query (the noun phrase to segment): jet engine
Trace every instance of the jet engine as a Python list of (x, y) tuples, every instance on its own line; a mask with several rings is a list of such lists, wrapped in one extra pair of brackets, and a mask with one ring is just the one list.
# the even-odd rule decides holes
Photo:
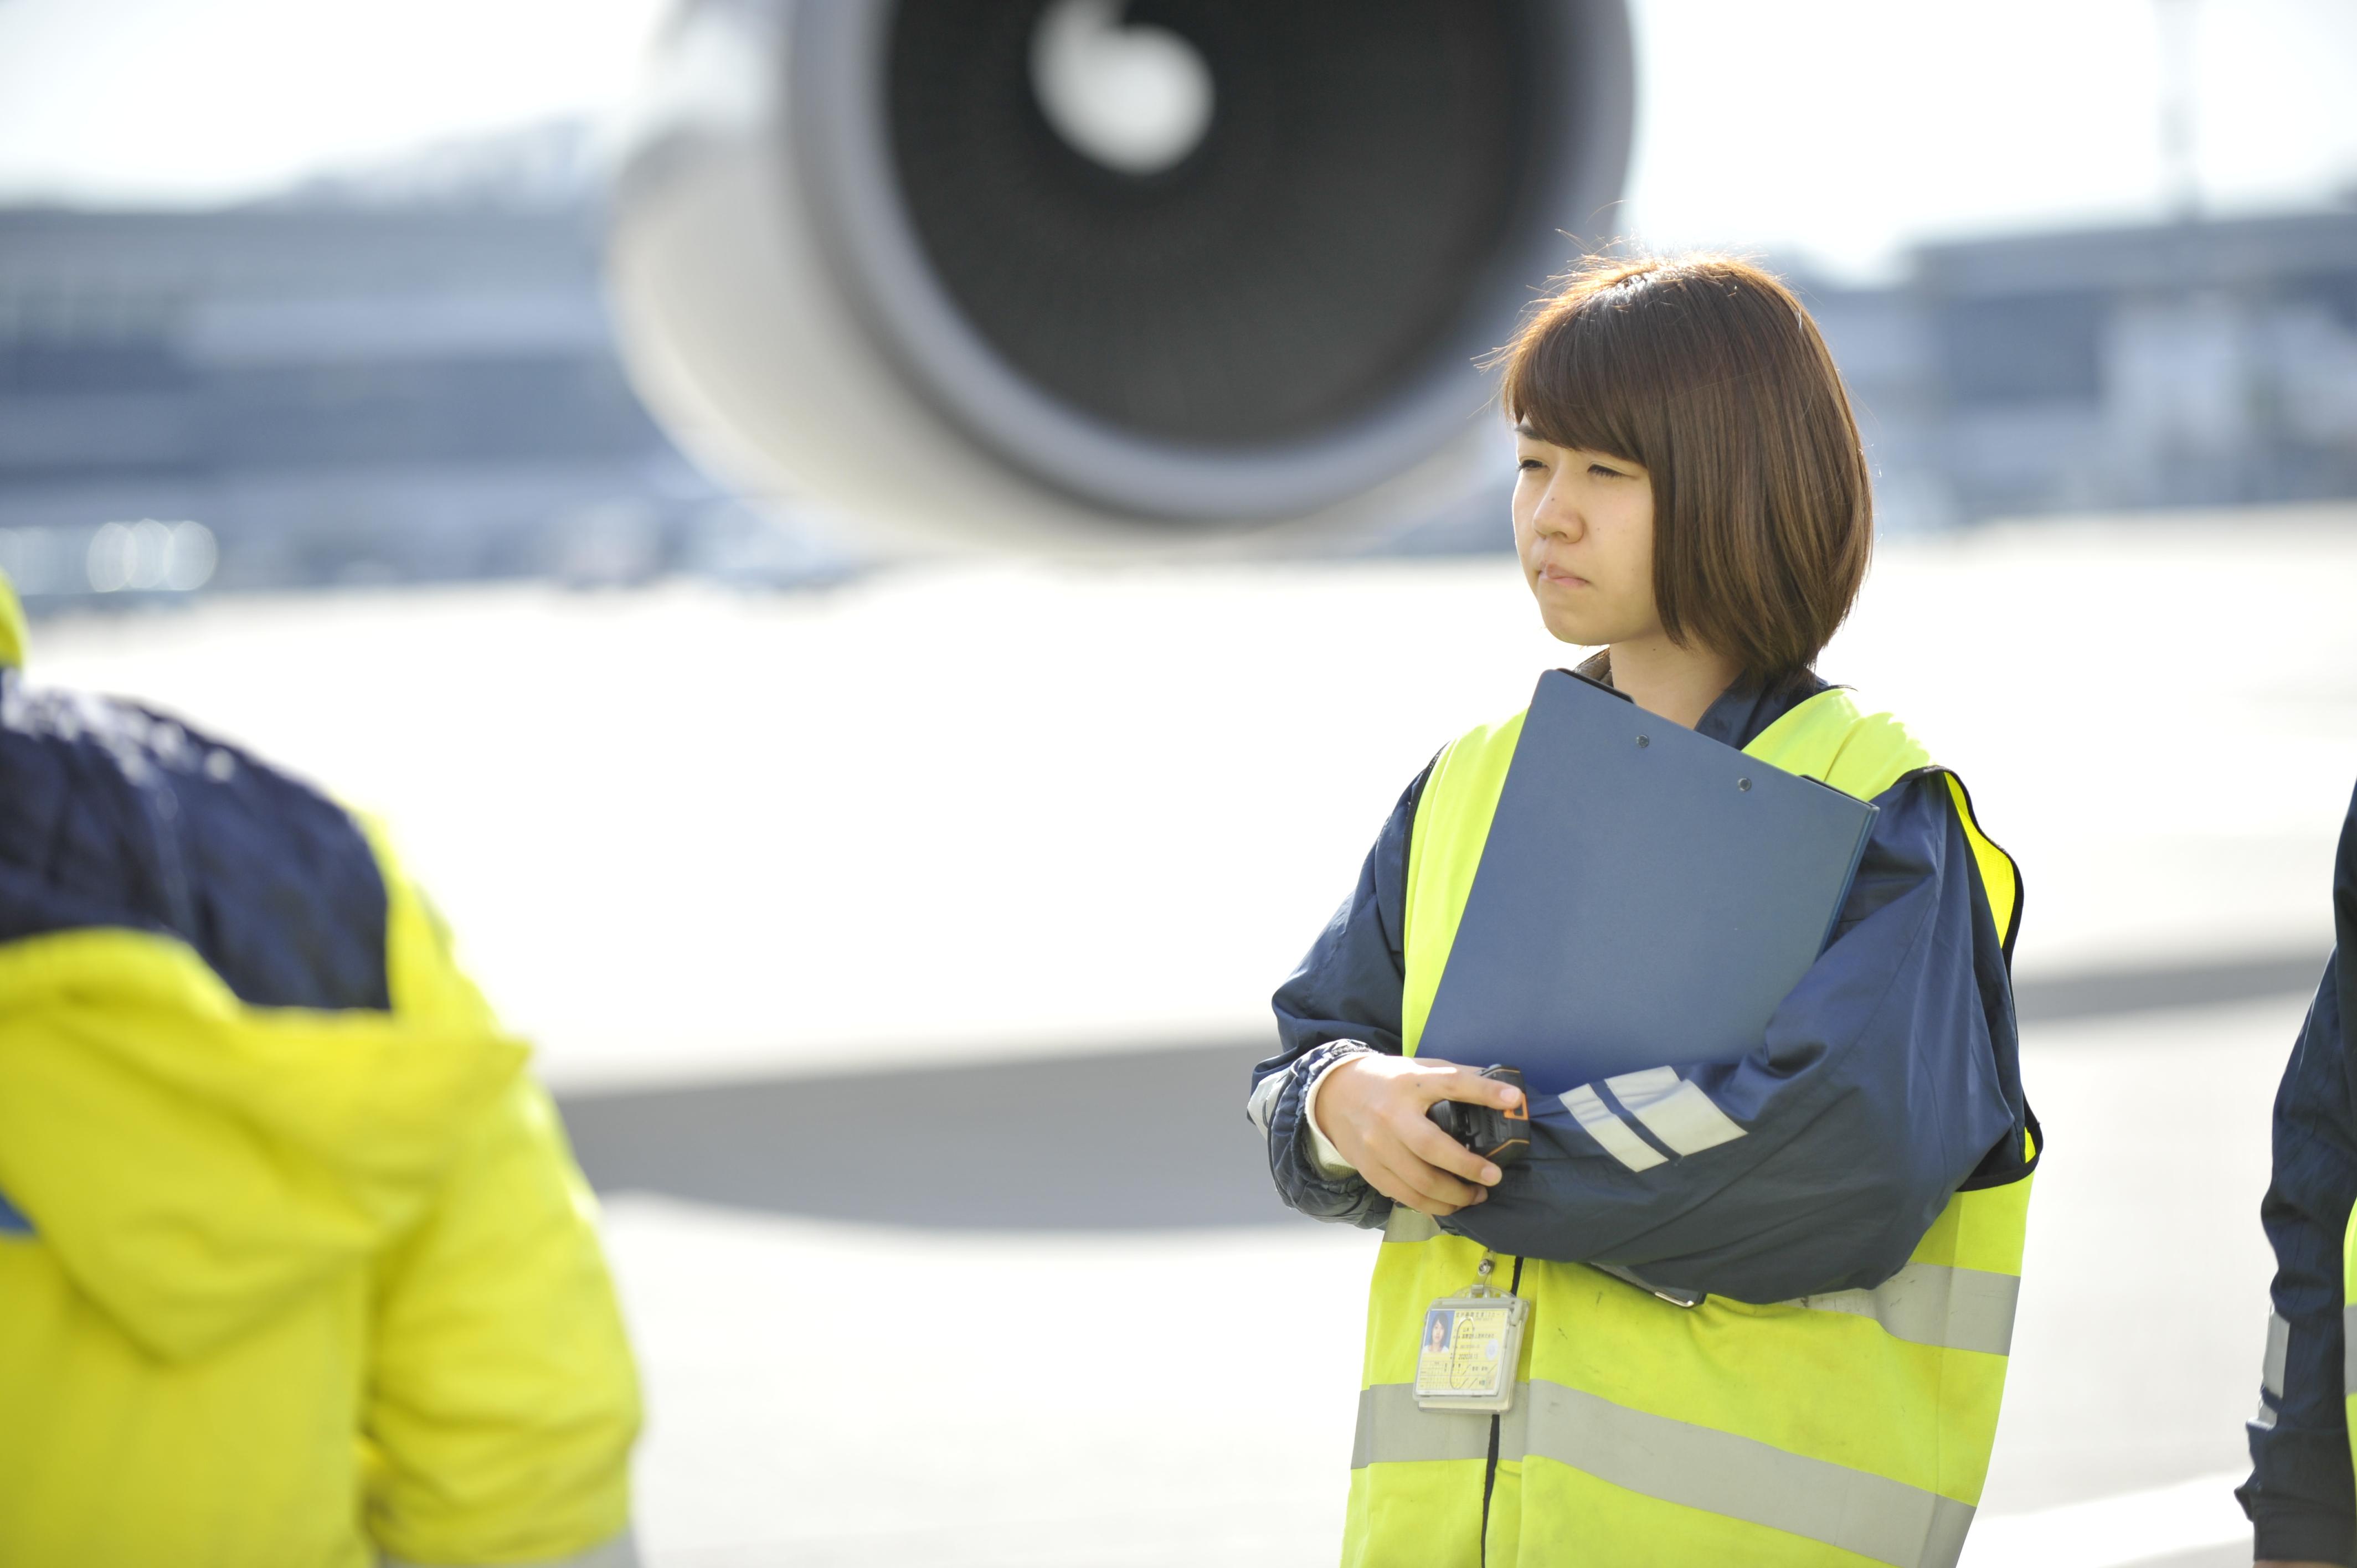
[(1632, 121), (1631, 45), (1620, 0), (693, 0), (666, 27), (616, 174), (608, 244), (610, 288), (626, 354), (648, 403), (690, 451), (747, 492), (799, 498), (907, 540), (1053, 548), (1381, 526), (1444, 506), (1504, 462), (1482, 358), (1508, 337), (1536, 286), (1610, 227)]

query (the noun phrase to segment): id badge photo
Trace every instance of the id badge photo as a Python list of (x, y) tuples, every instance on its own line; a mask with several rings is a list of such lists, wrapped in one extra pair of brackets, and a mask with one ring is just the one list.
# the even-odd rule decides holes
[(1486, 1283), (1492, 1262), (1485, 1257), (1480, 1269), (1482, 1278), (1462, 1294), (1435, 1301), (1425, 1314), (1414, 1391), (1419, 1409), (1495, 1413), (1510, 1410), (1513, 1399), (1520, 1345), (1527, 1313), (1527, 1303)]

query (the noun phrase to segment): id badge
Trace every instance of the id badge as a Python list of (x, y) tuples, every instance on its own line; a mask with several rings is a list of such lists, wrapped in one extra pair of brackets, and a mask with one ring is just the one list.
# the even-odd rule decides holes
[(1511, 1409), (1528, 1303), (1480, 1282), (1463, 1294), (1433, 1302), (1425, 1316), (1414, 1391), (1419, 1409), (1500, 1413)]

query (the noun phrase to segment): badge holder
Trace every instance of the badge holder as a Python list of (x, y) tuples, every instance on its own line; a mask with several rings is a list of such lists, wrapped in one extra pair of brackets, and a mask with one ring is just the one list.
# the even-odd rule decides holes
[(1477, 1281), (1461, 1294), (1434, 1301), (1425, 1317), (1414, 1391), (1420, 1410), (1495, 1413), (1509, 1411), (1513, 1401), (1520, 1345), (1527, 1315), (1527, 1302), (1489, 1283), (1495, 1266), (1492, 1256), (1485, 1253), (1477, 1270)]

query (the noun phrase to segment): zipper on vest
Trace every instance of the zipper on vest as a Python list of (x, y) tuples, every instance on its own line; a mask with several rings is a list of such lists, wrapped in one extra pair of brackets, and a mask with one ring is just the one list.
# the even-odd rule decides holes
[[(1487, 1568), (1488, 1526), (1501, 1441), (1501, 1416), (1494, 1413), (1491, 1419), (1480, 1524), (1480, 1562), (1482, 1568)], [(1508, 1294), (1518, 1295), (1523, 1259), (1517, 1255)]]

